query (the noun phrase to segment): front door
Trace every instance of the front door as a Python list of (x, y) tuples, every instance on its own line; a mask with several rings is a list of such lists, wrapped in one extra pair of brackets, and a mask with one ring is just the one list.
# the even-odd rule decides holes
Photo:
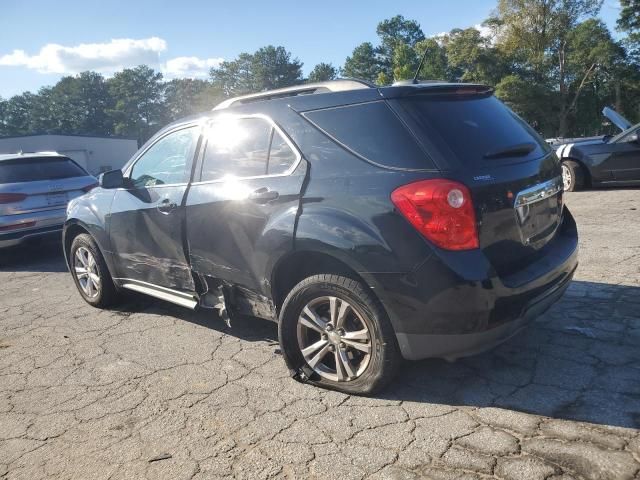
[(632, 181), (640, 181), (640, 144), (637, 140), (637, 136), (640, 132), (640, 128), (628, 133), (611, 145), (612, 149), (611, 155), (607, 162), (611, 167), (614, 179), (621, 182)]
[(194, 286), (184, 248), (184, 208), (183, 201), (191, 171), (192, 162), (199, 134), (199, 127), (192, 125), (172, 131), (161, 137), (140, 155), (126, 174), (127, 188), (117, 190), (112, 204), (109, 233), (118, 277), (123, 284), (129, 281), (179, 290), (194, 291)]
[(228, 281), (268, 297), (270, 279), (264, 276), (279, 252), (291, 250), (302, 186), (306, 172), (306, 164), (293, 144), (273, 122), (263, 116), (235, 117), (224, 116), (204, 130), (201, 169), (190, 189), (187, 201), (187, 233), (191, 262), (194, 272)]

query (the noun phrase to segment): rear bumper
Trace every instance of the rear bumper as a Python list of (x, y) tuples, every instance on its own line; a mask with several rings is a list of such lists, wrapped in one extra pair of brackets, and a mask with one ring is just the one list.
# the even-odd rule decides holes
[(14, 227), (25, 224), (26, 228), (12, 228), (11, 230), (4, 232), (0, 229), (0, 248), (8, 247), (18, 245), (28, 240), (38, 237), (54, 234), (59, 234), (62, 230), (66, 215), (66, 208), (47, 210), (37, 212), (15, 215), (0, 216), (0, 227)]
[(453, 358), (470, 355), (488, 349), (509, 338), (555, 303), (562, 295), (570, 283), (578, 264), (578, 239), (575, 221), (567, 210), (561, 227), (552, 241), (545, 247), (544, 254), (525, 268), (507, 277), (500, 277), (481, 250), (458, 252), (435, 252), (410, 274), (372, 274), (374, 290), (384, 305), (392, 323), (403, 357), (412, 360), (432, 357)]
[(398, 333), (397, 337), (403, 356), (410, 360), (417, 360), (429, 357), (445, 358), (451, 360), (480, 353), (498, 345), (516, 334), (560, 299), (568, 287), (573, 276), (573, 271), (565, 280), (526, 305), (518, 318), (491, 329), (474, 333), (462, 334), (412, 334)]
[(0, 234), (0, 248), (10, 247), (22, 244), (24, 242), (37, 238), (48, 236), (61, 235), (62, 231), (62, 225), (54, 225), (48, 227), (38, 228), (4, 234)]

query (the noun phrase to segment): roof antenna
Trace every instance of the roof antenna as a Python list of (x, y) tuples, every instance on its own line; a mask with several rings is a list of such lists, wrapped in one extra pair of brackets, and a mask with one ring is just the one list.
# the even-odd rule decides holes
[(420, 71), (422, 68), (424, 64), (428, 51), (428, 47), (426, 47), (420, 63), (416, 71), (412, 81), (412, 84), (418, 84), (419, 82), (417, 79)]

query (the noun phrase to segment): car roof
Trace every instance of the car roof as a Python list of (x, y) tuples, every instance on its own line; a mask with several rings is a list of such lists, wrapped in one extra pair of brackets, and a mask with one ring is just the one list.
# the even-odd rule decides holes
[(340, 79), (331, 81), (305, 84), (235, 97), (226, 100), (214, 107), (213, 111), (218, 111), (242, 105), (294, 97), (314, 97), (318, 94), (324, 95), (337, 94), (342, 94), (346, 92), (352, 92), (357, 95), (363, 93), (363, 89), (385, 98), (390, 98), (418, 93), (465, 89), (474, 89), (480, 91), (493, 92), (491, 88), (485, 85), (468, 83), (456, 83), (434, 80), (425, 80), (414, 82), (410, 80), (397, 82), (390, 86), (378, 86), (365, 80), (355, 79)]
[(22, 152), (6, 154), (0, 154), (0, 162), (3, 161), (19, 159), (38, 158), (46, 157), (57, 158), (69, 158), (57, 152), (51, 151), (44, 151), (42, 152)]

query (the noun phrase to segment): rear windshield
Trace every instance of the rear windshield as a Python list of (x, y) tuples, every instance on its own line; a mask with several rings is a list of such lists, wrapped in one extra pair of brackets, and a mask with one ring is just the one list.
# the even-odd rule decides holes
[[(548, 146), (533, 129), (494, 96), (464, 97), (449, 95), (409, 96), (397, 101), (417, 124), (420, 131), (424, 132), (427, 141), (435, 145), (446, 158), (451, 151), (462, 165), (488, 165), (498, 162), (527, 160), (540, 157), (550, 150)], [(518, 145), (530, 145), (531, 150), (512, 154), (499, 152), (508, 152)]]
[(368, 161), (382, 166), (406, 169), (435, 169), (435, 166), (413, 136), (398, 117), (387, 105), (384, 101), (371, 102), (307, 112), (303, 115), (319, 128), (346, 148)]
[(85, 171), (69, 158), (61, 157), (45, 157), (37, 158), (26, 158), (3, 161), (0, 162), (0, 183), (15, 183), (80, 177), (88, 175)]

